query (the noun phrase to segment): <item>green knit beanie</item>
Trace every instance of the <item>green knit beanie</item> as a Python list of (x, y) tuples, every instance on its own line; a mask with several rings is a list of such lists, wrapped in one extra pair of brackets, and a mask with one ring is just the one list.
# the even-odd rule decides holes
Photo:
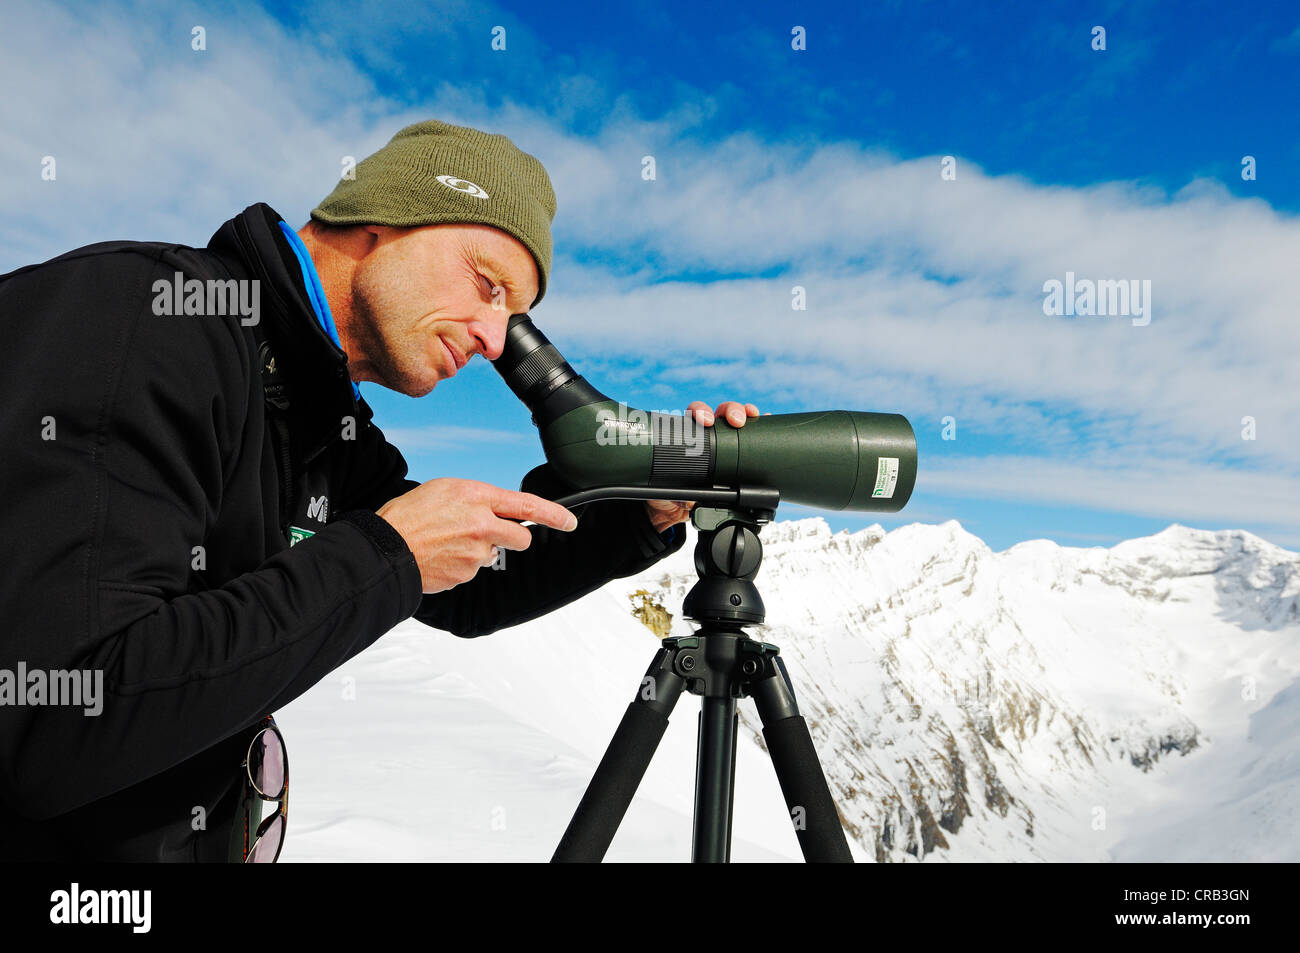
[(405, 227), (450, 223), (490, 225), (509, 233), (527, 247), (537, 262), (539, 289), (534, 305), (544, 296), (552, 257), (550, 226), (556, 212), (556, 200), (547, 172), (536, 158), (518, 149), (507, 137), (430, 119), (401, 129), (383, 148), (357, 164), (354, 179), (341, 179), (330, 195), (311, 212), (311, 218), (333, 225), (374, 224)]

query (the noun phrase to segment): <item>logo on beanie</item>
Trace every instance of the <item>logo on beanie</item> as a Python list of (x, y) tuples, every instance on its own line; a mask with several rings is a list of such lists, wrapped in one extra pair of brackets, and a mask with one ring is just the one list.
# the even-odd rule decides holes
[(436, 177), (437, 181), (454, 190), (480, 198), (486, 199), (490, 197), (487, 192), (479, 186), (467, 180), (448, 175), (440, 175)]

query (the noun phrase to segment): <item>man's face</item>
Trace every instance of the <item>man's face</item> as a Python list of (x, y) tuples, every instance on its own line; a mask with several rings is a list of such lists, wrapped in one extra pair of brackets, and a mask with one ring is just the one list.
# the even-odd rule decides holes
[(351, 288), (358, 340), (379, 384), (416, 398), (430, 392), (438, 382), (452, 376), (477, 353), (493, 361), (502, 352), (506, 327), (511, 314), (526, 312), (538, 293), (538, 274), (533, 256), (521, 242), (503, 231), (484, 225), (438, 225), (416, 228), (366, 227), (376, 240), (354, 271)]

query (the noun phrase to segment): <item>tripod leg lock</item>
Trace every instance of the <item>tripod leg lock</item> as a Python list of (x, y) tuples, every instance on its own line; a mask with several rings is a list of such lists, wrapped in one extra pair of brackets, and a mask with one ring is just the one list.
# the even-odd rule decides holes
[(638, 704), (655, 711), (665, 718), (670, 716), (687, 684), (685, 679), (677, 670), (681, 657), (670, 647), (665, 644), (659, 649), (641, 682), (634, 704)]
[(770, 646), (774, 651), (765, 660), (767, 664), (746, 687), (754, 699), (763, 724), (771, 724), (800, 714), (791, 681), (783, 661), (774, 646)]

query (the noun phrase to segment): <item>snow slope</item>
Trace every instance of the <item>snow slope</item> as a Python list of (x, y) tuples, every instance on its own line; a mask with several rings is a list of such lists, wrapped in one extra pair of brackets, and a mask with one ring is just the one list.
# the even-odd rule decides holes
[[(1206, 532), (1179, 526), (1109, 548), (1076, 549), (1033, 540), (996, 554), (955, 522), (832, 534), (822, 519), (777, 522), (763, 529), (764, 561), (758, 579), (769, 624), (751, 634), (780, 646), (859, 860), (1300, 860), (1300, 752), (1300, 557), (1243, 531)], [(684, 549), (641, 576), (617, 581), (544, 619), (476, 640), (462, 640), (412, 621), (404, 623), (279, 714), (292, 758), (291, 832), (282, 859), (547, 860), (656, 648), (657, 638), (631, 614), (630, 593), (646, 588), (673, 615), (672, 634), (690, 633), (680, 602), (694, 580), (693, 529)], [(684, 698), (608, 858), (616, 860), (689, 859), (697, 698)], [(751, 702), (743, 701), (732, 859), (780, 860), (800, 857)]]

